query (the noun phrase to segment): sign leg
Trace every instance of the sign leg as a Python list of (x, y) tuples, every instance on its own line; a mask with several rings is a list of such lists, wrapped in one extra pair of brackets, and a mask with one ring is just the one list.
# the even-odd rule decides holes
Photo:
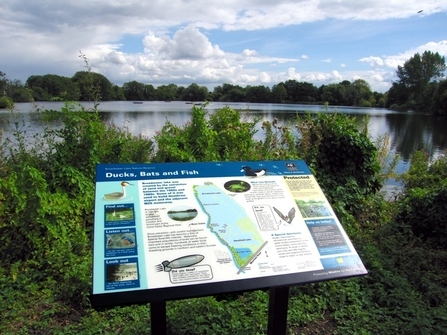
[(166, 335), (166, 301), (162, 300), (161, 301), (157, 301), (151, 302), (151, 306), (150, 310), (151, 316), (151, 334), (154, 335)]
[(268, 328), (267, 335), (286, 335), (287, 321), (288, 302), (289, 290), (289, 286), (285, 286), (281, 287), (270, 288), (269, 303)]

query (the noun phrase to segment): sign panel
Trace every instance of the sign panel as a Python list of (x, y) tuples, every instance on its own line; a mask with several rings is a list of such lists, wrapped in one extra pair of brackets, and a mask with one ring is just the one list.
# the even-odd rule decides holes
[(148, 302), (297, 284), (362, 275), (368, 273), (358, 255), (307, 165), (301, 160), (282, 161), (179, 163), (149, 164), (97, 164), (96, 176), (93, 276), (93, 306)]

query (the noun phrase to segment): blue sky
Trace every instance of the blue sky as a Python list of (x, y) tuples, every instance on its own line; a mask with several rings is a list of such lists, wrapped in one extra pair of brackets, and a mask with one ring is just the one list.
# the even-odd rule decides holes
[(194, 83), (212, 88), (223, 83), (271, 86), (289, 79), (310, 82), (317, 86), (361, 78), (367, 81), (373, 90), (385, 92), (396, 78), (396, 69), (417, 52), (422, 53), (426, 50), (439, 53), (447, 58), (447, 0), (363, 0), (222, 0), (218, 1), (200, 0), (156, 0), (146, 1), (124, 0), (79, 0), (75, 2), (66, 0), (3, 0), (0, 4), (0, 69), (10, 79), (26, 80), (31, 75), (55, 74), (71, 77), (78, 71), (86, 70), (79, 56), (80, 50), (88, 58), (93, 71), (101, 73), (117, 85), (134, 80), (156, 86), (171, 83), (184, 86)]

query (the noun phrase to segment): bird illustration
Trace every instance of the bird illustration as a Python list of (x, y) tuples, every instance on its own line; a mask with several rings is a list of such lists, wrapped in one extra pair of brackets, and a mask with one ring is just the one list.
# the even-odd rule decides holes
[(134, 244), (134, 240), (131, 238), (127, 236), (125, 236), (121, 238), (122, 242), (126, 245), (132, 245)]
[(245, 175), (247, 176), (251, 176), (255, 177), (265, 175), (267, 171), (267, 169), (251, 169), (251, 168), (247, 166), (243, 166), (241, 172), (244, 172), (245, 170)]
[(122, 199), (126, 197), (126, 193), (125, 188), (126, 186), (131, 185), (133, 185), (128, 182), (125, 181), (121, 182), (122, 190), (122, 192), (114, 192), (103, 195), (106, 200), (118, 200)]
[(291, 223), (295, 216), (295, 207), (292, 207), (289, 211), (287, 216), (286, 216), (276, 208), (274, 206), (273, 208), (280, 218), (287, 222), (287, 223), (291, 224)]

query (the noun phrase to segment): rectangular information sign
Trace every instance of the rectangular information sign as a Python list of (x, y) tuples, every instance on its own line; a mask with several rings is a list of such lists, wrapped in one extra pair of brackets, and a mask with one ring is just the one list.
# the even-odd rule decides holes
[(280, 161), (132, 164), (97, 164), (96, 179), (92, 305), (99, 306), (149, 302), (298, 284), (363, 275), (367, 273), (366, 269), (315, 179), (305, 162), (300, 160)]

